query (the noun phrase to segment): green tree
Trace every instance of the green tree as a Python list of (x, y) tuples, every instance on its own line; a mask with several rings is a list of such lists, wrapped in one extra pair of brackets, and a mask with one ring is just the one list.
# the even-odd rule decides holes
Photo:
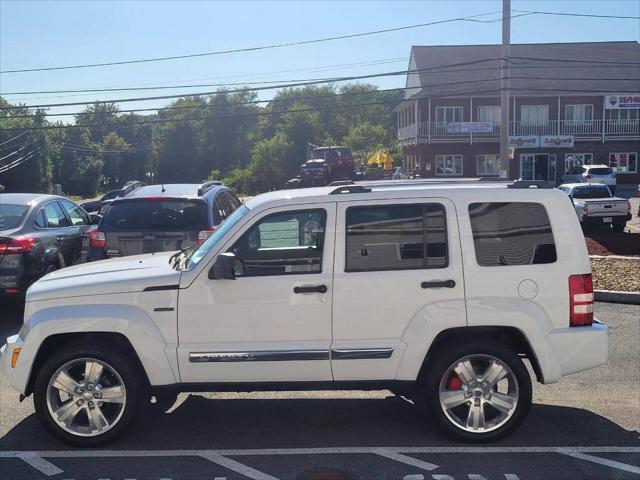
[(290, 154), (293, 144), (283, 132), (278, 132), (271, 138), (262, 140), (256, 143), (251, 154), (252, 161), (251, 166), (252, 175), (254, 179), (253, 190), (258, 191), (267, 191), (279, 188), (286, 181), (285, 172), (285, 163), (287, 158)]

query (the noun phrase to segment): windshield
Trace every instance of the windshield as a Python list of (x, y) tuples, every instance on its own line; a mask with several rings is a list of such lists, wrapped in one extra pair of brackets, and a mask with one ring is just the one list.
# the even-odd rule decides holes
[(138, 199), (140, 200), (120, 201), (111, 203), (102, 220), (100, 225), (103, 232), (116, 231), (153, 231), (157, 230), (168, 231), (194, 231), (203, 230), (208, 226), (206, 204), (199, 200), (195, 201), (178, 199)]
[(573, 198), (582, 199), (605, 198), (611, 197), (611, 194), (607, 186), (603, 185), (599, 186), (581, 187), (575, 189), (573, 194)]
[(214, 247), (249, 211), (249, 209), (244, 205), (242, 205), (232, 213), (219, 227), (191, 256), (187, 267), (190, 269), (197, 265)]
[(9, 230), (18, 227), (22, 222), (29, 208), (28, 206), (12, 204), (0, 204), (0, 230)]

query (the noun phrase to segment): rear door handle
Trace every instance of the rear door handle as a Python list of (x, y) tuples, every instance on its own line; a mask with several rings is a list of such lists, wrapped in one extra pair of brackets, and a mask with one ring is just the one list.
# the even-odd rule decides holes
[(421, 283), (421, 287), (424, 289), (431, 288), (454, 288), (456, 284), (457, 283), (453, 280), (447, 280), (443, 281), (426, 281)]
[(323, 285), (320, 285), (316, 286), (300, 286), (294, 287), (294, 294), (311, 293), (320, 293), (325, 294), (328, 290), (327, 286)]

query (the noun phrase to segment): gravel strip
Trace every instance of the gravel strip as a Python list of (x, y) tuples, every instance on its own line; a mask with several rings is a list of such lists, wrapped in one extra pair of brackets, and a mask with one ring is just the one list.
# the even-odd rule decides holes
[(597, 258), (591, 257), (591, 262), (593, 277), (594, 289), (599, 290), (609, 290), (629, 292), (640, 292), (640, 259), (620, 258)]

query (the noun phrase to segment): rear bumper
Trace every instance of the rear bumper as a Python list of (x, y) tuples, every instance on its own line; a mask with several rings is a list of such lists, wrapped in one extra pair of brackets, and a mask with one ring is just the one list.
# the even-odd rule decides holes
[[(581, 223), (589, 225), (600, 225), (610, 223), (620, 223), (629, 221), (632, 217), (630, 213), (622, 215), (598, 216), (582, 216)], [(611, 222), (604, 222), (603, 219), (606, 218), (611, 218)]]
[[(606, 325), (596, 321), (591, 326), (579, 327), (572, 327), (552, 330), (548, 336), (551, 349), (555, 355), (559, 369), (559, 377), (595, 368), (608, 362), (610, 343), (609, 329)], [(552, 378), (548, 383), (545, 377), (545, 384), (558, 380)]]

